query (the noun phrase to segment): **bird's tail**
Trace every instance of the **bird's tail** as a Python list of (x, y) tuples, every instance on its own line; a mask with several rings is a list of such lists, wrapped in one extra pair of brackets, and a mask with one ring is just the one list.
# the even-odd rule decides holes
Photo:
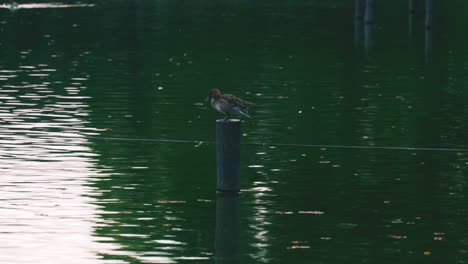
[(233, 109), (237, 114), (242, 115), (250, 119), (254, 119), (248, 114), (247, 110), (240, 109), (239, 107), (234, 107), (234, 109)]

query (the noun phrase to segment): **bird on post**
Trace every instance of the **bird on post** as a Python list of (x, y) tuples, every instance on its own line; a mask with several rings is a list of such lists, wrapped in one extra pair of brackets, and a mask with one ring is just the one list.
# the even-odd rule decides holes
[(216, 110), (226, 115), (223, 121), (227, 121), (231, 118), (232, 114), (236, 114), (244, 116), (248, 118), (253, 119), (248, 113), (248, 108), (256, 104), (241, 99), (233, 95), (229, 94), (221, 94), (220, 90), (216, 89), (213, 89), (209, 91), (207, 99), (211, 99), (211, 106)]

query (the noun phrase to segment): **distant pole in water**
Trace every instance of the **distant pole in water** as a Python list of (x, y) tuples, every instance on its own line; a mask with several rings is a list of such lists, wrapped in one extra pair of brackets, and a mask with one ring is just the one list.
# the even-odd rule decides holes
[(416, 14), (419, 2), (419, 0), (409, 0), (408, 10), (411, 15), (412, 15)]
[(362, 20), (364, 16), (364, 0), (355, 0), (354, 11), (354, 16), (356, 20)]
[(409, 13), (408, 20), (408, 37), (410, 41), (413, 39), (414, 25), (415, 15), (417, 11), (419, 3), (419, 0), (409, 0), (408, 5), (408, 15)]
[(217, 192), (227, 194), (237, 194), (240, 190), (240, 153), (241, 131), (240, 120), (234, 119), (228, 120), (216, 120), (216, 147), (217, 169)]
[(427, 64), (431, 63), (432, 59), (432, 50), (433, 34), (432, 29), (434, 21), (433, 22), (434, 16), (434, 1), (432, 0), (426, 0), (425, 5), (425, 57), (425, 61)]
[(365, 9), (365, 16), (364, 20), (366, 24), (370, 24), (374, 23), (375, 11), (375, 0), (366, 0)]
[(434, 1), (432, 0), (426, 0), (426, 5), (425, 22), (425, 26), (427, 30), (428, 30), (432, 29), (433, 25), (433, 19), (434, 5)]

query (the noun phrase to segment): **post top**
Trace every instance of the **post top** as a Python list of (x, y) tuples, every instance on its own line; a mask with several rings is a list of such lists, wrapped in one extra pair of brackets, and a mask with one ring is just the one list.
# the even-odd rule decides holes
[(217, 123), (238, 123), (242, 120), (238, 119), (231, 119), (227, 120), (221, 119), (216, 120)]

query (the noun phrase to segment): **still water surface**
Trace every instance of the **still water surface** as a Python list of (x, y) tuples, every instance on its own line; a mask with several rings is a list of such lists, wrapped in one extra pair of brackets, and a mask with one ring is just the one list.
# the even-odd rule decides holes
[[(366, 27), (353, 21), (353, 1), (256, 1), (113, 1), (104, 3), (87, 1), (74, 4), (50, 3), (20, 5), (16, 10), (0, 9), (0, 263), (359, 263), (468, 263), (468, 211), (466, 175), (468, 165), (467, 122), (468, 50), (465, 19), (454, 15), (466, 4), (440, 4), (434, 30), (424, 31), (422, 11), (408, 19), (406, 1), (379, 2), (375, 26)], [(202, 102), (211, 87), (233, 93), (258, 104), (251, 110), (256, 120), (243, 122), (242, 191), (238, 199), (215, 196), (214, 120), (222, 117)], [(334, 148), (344, 146), (444, 148), (448, 150)], [(153, 141), (162, 139), (192, 141), (183, 143)], [(303, 144), (333, 145), (315, 147)]]

